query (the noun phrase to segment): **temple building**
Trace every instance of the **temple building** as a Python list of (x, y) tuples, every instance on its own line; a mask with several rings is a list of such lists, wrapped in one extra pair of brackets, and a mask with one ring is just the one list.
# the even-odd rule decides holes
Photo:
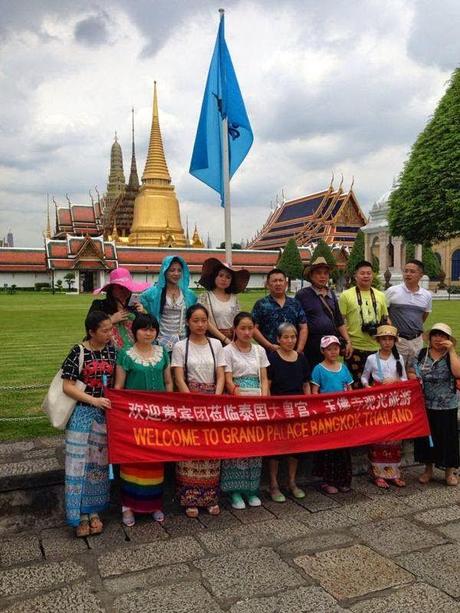
[(332, 183), (326, 190), (295, 199), (283, 202), (272, 211), (262, 228), (248, 244), (248, 249), (282, 249), (290, 238), (294, 238), (299, 247), (308, 246), (322, 239), (332, 247), (350, 248), (355, 240), (358, 229), (366, 223), (366, 218), (361, 209), (351, 186), (347, 193), (342, 190), (342, 181), (338, 189), (334, 190)]

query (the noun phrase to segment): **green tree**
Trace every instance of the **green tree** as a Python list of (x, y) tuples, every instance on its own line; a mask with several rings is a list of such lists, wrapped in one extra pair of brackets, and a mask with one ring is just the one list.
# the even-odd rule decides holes
[(72, 286), (75, 282), (75, 273), (71, 272), (68, 272), (64, 277), (64, 279), (68, 286), (69, 291), (71, 290)]
[(57, 279), (56, 285), (59, 293), (62, 290), (63, 282), (60, 278), (58, 281)]
[(359, 230), (352, 248), (347, 262), (346, 271), (349, 277), (352, 279), (357, 262), (364, 260), (365, 248), (365, 244), (364, 233), (360, 230)]
[[(430, 246), (422, 246), (422, 261), (424, 265), (425, 273), (429, 278), (431, 280), (437, 280), (441, 271), (441, 265), (439, 260)], [(410, 260), (415, 258), (415, 244), (408, 242), (406, 245), (406, 262)]]
[(314, 250), (310, 260), (311, 263), (315, 261), (319, 257), (323, 257), (329, 265), (331, 278), (335, 281), (337, 281), (338, 275), (336, 260), (335, 259), (331, 249), (327, 243), (322, 239), (320, 239), (315, 249)]
[[(240, 250), (242, 249), (242, 245), (238, 243), (232, 243), (232, 249), (235, 250)], [(223, 241), (222, 243), (221, 241), (219, 248), (221, 249), (225, 249), (225, 241)]]
[(299, 279), (302, 277), (303, 265), (297, 244), (293, 238), (290, 238), (286, 244), (283, 252), (276, 266), (285, 273), (289, 281), (289, 290), (292, 279)]
[(401, 236), (408, 242), (428, 244), (446, 239), (460, 233), (460, 69), (456, 68), (452, 76), (449, 85), (432, 118), (417, 139), (401, 174), (396, 188), (392, 193), (389, 200), (390, 208), (389, 219), (392, 236)]

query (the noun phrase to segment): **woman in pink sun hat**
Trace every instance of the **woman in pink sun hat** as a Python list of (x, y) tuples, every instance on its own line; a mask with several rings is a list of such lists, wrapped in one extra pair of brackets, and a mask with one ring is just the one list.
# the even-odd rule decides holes
[(131, 298), (133, 294), (141, 293), (150, 286), (150, 283), (134, 281), (129, 271), (125, 268), (120, 267), (111, 271), (108, 282), (103, 286), (95, 290), (94, 294), (106, 293), (106, 297), (103, 299), (94, 300), (90, 307), (89, 312), (97, 310), (106, 313), (110, 318), (113, 326), (112, 337), (112, 341), (117, 348), (128, 347), (133, 345), (134, 339), (131, 329), (133, 321), (137, 312), (143, 312), (143, 306), (137, 301), (132, 302)]

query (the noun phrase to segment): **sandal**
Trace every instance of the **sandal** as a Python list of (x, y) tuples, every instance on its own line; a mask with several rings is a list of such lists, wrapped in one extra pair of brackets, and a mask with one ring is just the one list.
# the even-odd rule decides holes
[(186, 516), (189, 518), (197, 518), (199, 514), (199, 512), (198, 508), (194, 507), (187, 507), (185, 511)]
[(86, 537), (90, 535), (90, 528), (89, 521), (87, 520), (82, 520), (75, 530), (75, 534), (77, 538), (82, 538)]
[(122, 523), (127, 527), (131, 527), (135, 525), (135, 517), (133, 512), (129, 509), (128, 509), (122, 512)]
[(286, 502), (286, 498), (282, 493), (279, 488), (273, 488), (270, 492), (270, 496), (272, 501), (278, 503), (282, 503)]
[(153, 512), (152, 516), (154, 520), (155, 521), (161, 524), (162, 523), (164, 522), (165, 518), (163, 511), (159, 510), (157, 510)]
[(457, 486), (459, 481), (457, 476), (455, 473), (451, 473), (446, 476), (446, 484), (449, 486)]
[(379, 488), (383, 489), (387, 489), (390, 487), (388, 483), (382, 478), (377, 478), (375, 479), (374, 480), (374, 484)]
[(404, 487), (406, 486), (406, 482), (403, 480), (399, 478), (395, 478), (397, 479), (392, 480), (392, 483), (396, 486), (400, 488)]
[(427, 472), (425, 471), (420, 475), (418, 479), (419, 483), (424, 484), (424, 485), (429, 483), (429, 482), (432, 478), (432, 472)]
[(327, 494), (336, 494), (338, 493), (338, 489), (334, 486), (327, 483), (324, 483), (320, 485), (320, 489)]
[(103, 530), (103, 524), (99, 517), (97, 515), (95, 516), (90, 517), (89, 522), (90, 534), (93, 535), (101, 534)]
[(208, 513), (213, 516), (216, 516), (220, 514), (220, 508), (218, 504), (210, 506), (207, 509)]

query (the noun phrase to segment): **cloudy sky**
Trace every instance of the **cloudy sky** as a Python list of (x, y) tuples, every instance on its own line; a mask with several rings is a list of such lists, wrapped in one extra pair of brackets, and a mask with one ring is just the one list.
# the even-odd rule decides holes
[[(142, 174), (151, 120), (153, 81), (158, 81), (160, 120), (167, 159), (180, 202), (183, 221), (196, 222), (204, 238), (209, 230), (214, 245), (223, 239), (223, 214), (217, 194), (188, 174), (188, 170), (207, 72), (217, 31), (219, 2), (205, 0), (0, 0), (0, 237), (12, 228), (18, 246), (40, 246), (46, 219), (46, 193), (54, 194), (58, 202), (65, 202), (66, 192), (73, 202), (89, 203), (88, 189), (105, 192), (113, 134), (116, 129), (124, 152), (125, 175), (129, 174), (131, 105), (135, 107), (138, 168)], [(226, 0), (226, 37), (254, 132), (254, 146), (232, 181), (233, 240), (250, 238), (268, 216), (270, 205), (283, 190), (288, 199), (326, 188), (332, 171), (345, 177), (345, 188), (355, 176), (355, 190), (362, 207), (367, 211), (399, 173), (413, 141), (432, 114), (460, 57), (460, 3), (456, 0), (277, 0)]]

